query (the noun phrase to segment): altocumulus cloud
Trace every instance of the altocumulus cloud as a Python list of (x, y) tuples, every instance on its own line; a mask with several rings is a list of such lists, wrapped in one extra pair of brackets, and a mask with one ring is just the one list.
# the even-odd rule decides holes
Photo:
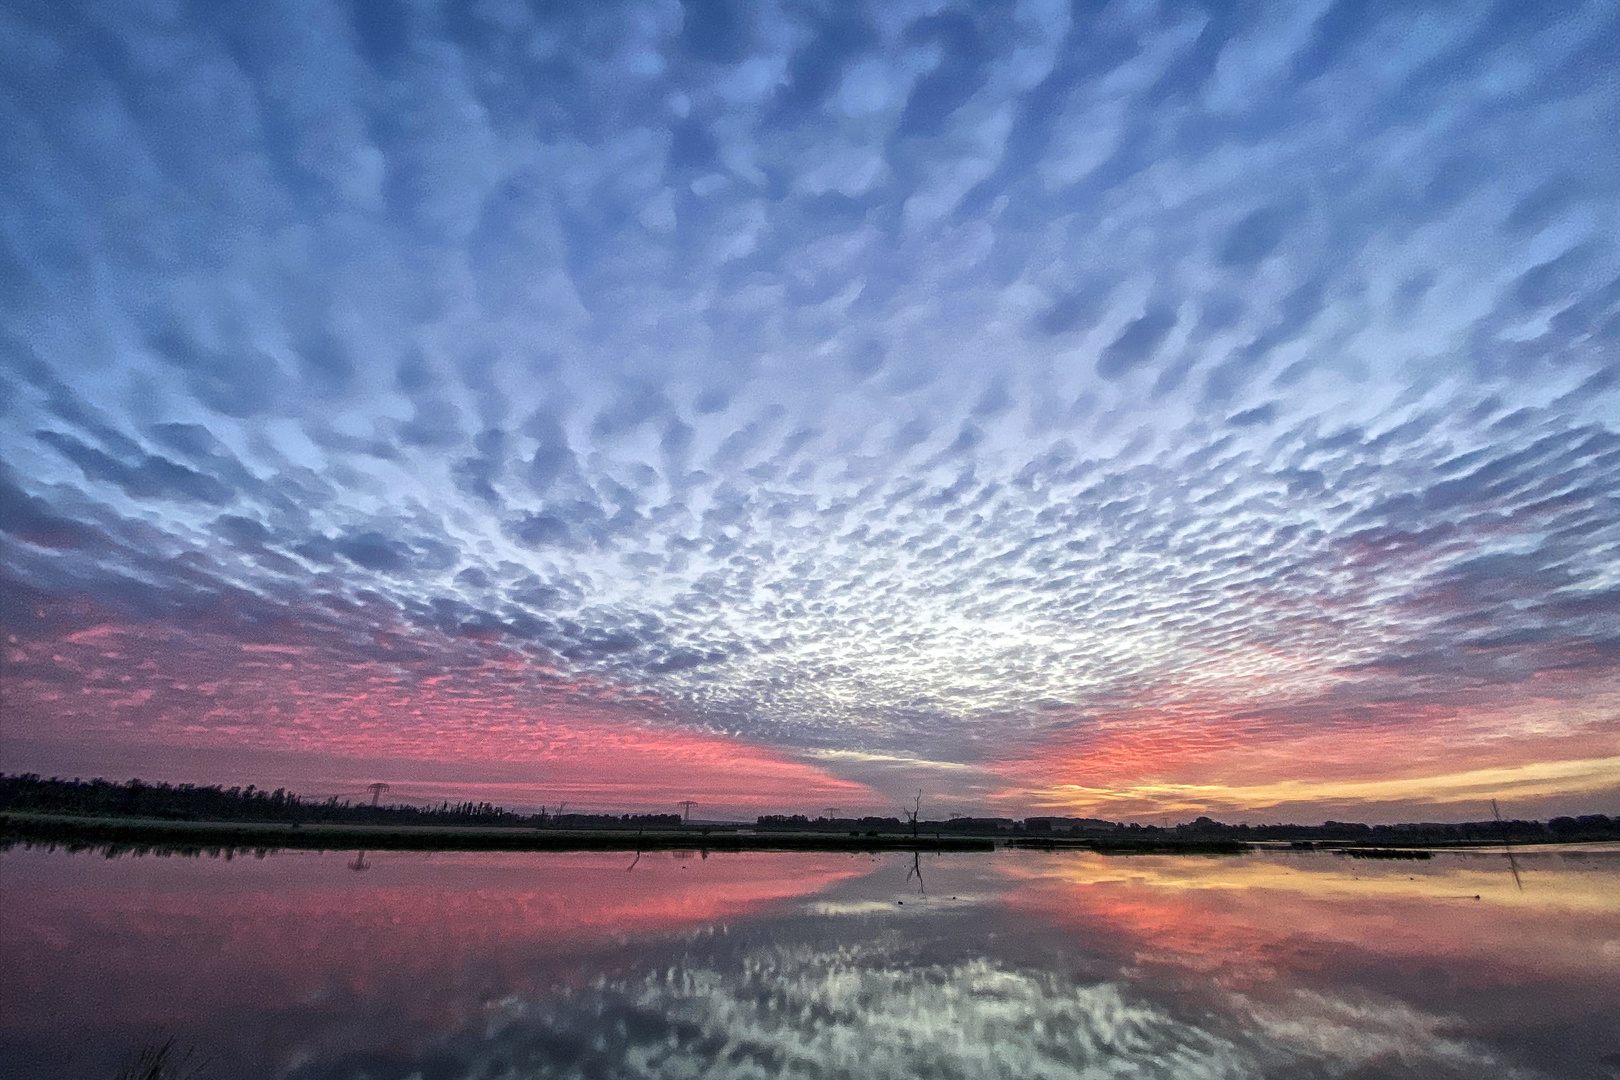
[[(1611, 742), (1620, 635), (1619, 162), (1614, 5), (1123, 5), (1081, 12), (1064, 5), (418, 4), (380, 2), (236, 8), (25, 3), (0, 14), (3, 417), (0, 558), (27, 737), (50, 732), (62, 716), (55, 643), (98, 620), (148, 620), (311, 650), (332, 666), (374, 657), (381, 627), (412, 643), (411, 681), (497, 663), (518, 711), (576, 694), (641, 721), (706, 728), (795, 751), (895, 755), (995, 769), (1123, 710), (1197, 695), (1270, 730), (1423, 723), (1423, 706), (1525, 689), (1573, 706), (1522, 726)], [(161, 658), (121, 683), (129, 740), (183, 707)]]

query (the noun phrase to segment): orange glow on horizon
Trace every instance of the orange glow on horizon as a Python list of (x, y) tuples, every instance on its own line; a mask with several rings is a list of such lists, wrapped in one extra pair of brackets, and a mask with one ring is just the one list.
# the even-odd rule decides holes
[(1201, 697), (1120, 707), (1072, 728), (1053, 744), (1030, 749), (994, 767), (1008, 785), (999, 799), (1037, 812), (1104, 817), (1208, 813), (1218, 816), (1320, 806), (1362, 812), (1382, 805), (1439, 811), (1456, 804), (1485, 805), (1492, 798), (1519, 800), (1620, 794), (1620, 690), (1605, 684), (1587, 689), (1577, 704), (1521, 689), (1500, 692), (1493, 698), (1442, 705), (1398, 702), (1333, 706), (1318, 702), (1234, 712), (1218, 700)]

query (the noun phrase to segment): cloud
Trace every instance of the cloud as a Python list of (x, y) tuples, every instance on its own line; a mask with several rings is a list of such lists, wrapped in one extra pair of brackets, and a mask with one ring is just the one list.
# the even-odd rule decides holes
[(0, 245), (19, 285), (6, 293), (6, 531), (0, 562), (7, 586), (139, 612), (316, 622), (363, 643), (379, 614), (446, 634), (445, 669), (532, 648), (566, 680), (589, 670), (627, 710), (802, 751), (922, 757), (977, 768), (1044, 745), (1084, 717), (1191, 684), (1232, 710), (1341, 697), (1421, 727), (1416, 706), (1444, 693), (1556, 683), (1561, 700), (1592, 700), (1616, 677), (1613, 561), (1620, 258), (1611, 227), (1620, 155), (1593, 119), (1614, 111), (1614, 85), (1589, 76), (1615, 21), (1557, 6), (1509, 19), (1490, 9), (1373, 12), (1342, 5), (1147, 16), (1127, 10), (847, 8), (828, 15), (763, 4), (458, 15), (316, 3), (305, 14), (185, 15), (149, 25), (122, 9), (6, 15), (17, 168), (0, 181)]
[(195, 500), (219, 506), (229, 502), (233, 494), (231, 489), (216, 479), (157, 455), (144, 455), (135, 465), (128, 464), (94, 447), (89, 446), (66, 434), (52, 431), (40, 431), (37, 436), (79, 467), (86, 479), (107, 481), (119, 487), (132, 498), (144, 499), (161, 498)]
[(1160, 308), (1148, 311), (1127, 326), (1120, 334), (1102, 353), (1098, 362), (1098, 374), (1106, 378), (1116, 378), (1151, 357), (1177, 324), (1177, 314), (1167, 309)]
[(82, 548), (94, 545), (99, 538), (95, 530), (76, 520), (55, 514), (46, 500), (26, 494), (7, 477), (0, 476), (0, 526), (4, 531), (33, 546), (48, 548)]

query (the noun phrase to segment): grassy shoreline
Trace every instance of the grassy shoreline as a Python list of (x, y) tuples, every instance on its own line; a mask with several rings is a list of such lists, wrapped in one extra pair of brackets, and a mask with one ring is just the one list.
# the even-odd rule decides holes
[[(1444, 842), (1391, 845), (1350, 842), (1285, 843), (1172, 837), (1137, 838), (1115, 837), (1067, 838), (1016, 836), (1003, 837), (897, 833), (755, 830), (745, 826), (687, 826), (638, 829), (585, 827), (543, 828), (508, 825), (390, 825), (322, 822), (304, 823), (166, 819), (0, 811), (0, 850), (17, 845), (192, 853), (232, 850), (254, 852), (275, 850), (523, 852), (700, 850), (704, 851), (989, 852), (999, 849), (1043, 851), (1086, 851), (1107, 855), (1235, 855), (1253, 851), (1313, 851), (1367, 858), (1426, 858), (1434, 852), (1496, 848), (1476, 843)], [(1554, 841), (1514, 844), (1521, 849), (1559, 845)]]
[(0, 816), (0, 843), (149, 847), (186, 850), (211, 848), (400, 851), (624, 851), (694, 850), (717, 851), (917, 851), (966, 852), (995, 850), (992, 838), (814, 833), (754, 832), (693, 827), (643, 830), (607, 829), (544, 829), (515, 826), (428, 826), (319, 823), (309, 824), (161, 820), (8, 812)]

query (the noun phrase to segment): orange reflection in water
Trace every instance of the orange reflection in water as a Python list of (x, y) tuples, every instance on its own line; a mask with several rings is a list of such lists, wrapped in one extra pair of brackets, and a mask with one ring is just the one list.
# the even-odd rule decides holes
[(1111, 946), (1126, 962), (1200, 972), (1228, 989), (1255, 989), (1286, 973), (1326, 971), (1396, 959), (1412, 967), (1438, 963), (1492, 984), (1544, 981), (1620, 994), (1620, 849), (1584, 853), (1521, 852), (1523, 889), (1517, 888), (1507, 860), (1498, 852), (1443, 853), (1428, 861), (1359, 860), (1324, 852), (1218, 857), (1055, 855), (1008, 861), (1003, 869), (1017, 883), (1006, 902)]

